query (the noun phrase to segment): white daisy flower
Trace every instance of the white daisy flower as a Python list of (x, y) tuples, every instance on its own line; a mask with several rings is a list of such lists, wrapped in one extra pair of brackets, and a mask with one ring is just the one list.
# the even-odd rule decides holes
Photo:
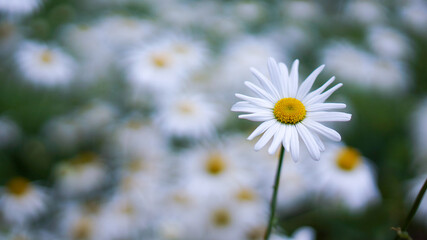
[(166, 134), (170, 136), (185, 137), (197, 139), (209, 137), (213, 136), (216, 130), (216, 126), (221, 122), (221, 115), (216, 106), (212, 103), (208, 101), (201, 95), (184, 94), (180, 94), (167, 99), (167, 101), (162, 104), (155, 118), (158, 125)]
[(135, 91), (139, 91), (147, 89), (150, 91), (163, 91), (174, 90), (178, 88), (186, 75), (186, 68), (182, 68), (182, 65), (178, 61), (177, 55), (171, 46), (169, 41), (162, 40), (136, 48), (130, 52), (125, 63), (127, 79)]
[(385, 8), (380, 3), (375, 1), (361, 0), (355, 1), (349, 1), (345, 9), (345, 14), (346, 18), (351, 20), (352, 23), (356, 22), (357, 23), (368, 25), (380, 22), (384, 20), (386, 16), (385, 12)]
[(250, 82), (244, 82), (258, 97), (252, 97), (236, 93), (236, 97), (244, 100), (237, 103), (232, 107), (232, 111), (250, 113), (238, 116), (244, 119), (263, 122), (248, 138), (250, 140), (263, 133), (263, 135), (255, 145), (255, 150), (259, 150), (267, 144), (270, 139), (274, 136), (273, 141), (268, 150), (269, 154), (274, 154), (279, 146), (282, 144), (286, 151), (290, 152), (294, 161), (298, 161), (300, 153), (300, 138), (301, 138), (313, 159), (320, 160), (320, 154), (325, 150), (325, 146), (319, 136), (325, 137), (334, 141), (340, 141), (341, 137), (339, 133), (332, 129), (323, 125), (319, 122), (349, 121), (351, 118), (351, 114), (339, 112), (329, 112), (325, 110), (346, 108), (346, 105), (341, 103), (324, 103), (327, 98), (343, 84), (338, 84), (325, 92), (322, 92), (336, 79), (333, 77), (315, 91), (309, 92), (317, 76), (324, 69), (323, 65), (318, 68), (299, 86), (298, 79), (298, 67), (299, 61), (295, 60), (289, 75), (286, 65), (282, 63), (277, 64), (273, 58), (269, 58), (268, 65), (271, 80), (266, 77), (257, 70), (252, 67), (251, 71), (259, 81), (262, 88)]
[(98, 233), (102, 231), (97, 224), (99, 220), (100, 211), (102, 206), (97, 202), (92, 202), (76, 203), (73, 202), (69, 203), (65, 203), (62, 209), (64, 209), (61, 215), (59, 225), (60, 234), (68, 239), (83, 239), (92, 240), (99, 239)]
[(383, 26), (375, 26), (369, 29), (369, 33), (367, 38), (369, 44), (376, 53), (383, 57), (394, 59), (400, 59), (411, 55), (411, 49), (409, 43), (409, 41), (405, 35), (398, 31), (392, 28)]
[[(105, 18), (100, 21), (96, 27), (102, 34), (103, 40), (107, 42), (108, 45), (118, 50), (123, 50), (138, 44), (149, 37), (154, 35), (155, 29), (153, 25), (149, 22), (134, 17), (130, 17), (122, 16), (116, 15), (118, 16), (110, 16)], [(114, 34), (110, 33), (114, 32)]]
[(47, 205), (47, 195), (44, 190), (40, 187), (30, 182), (26, 179), (21, 177), (17, 177), (10, 180), (7, 184), (6, 188), (1, 190), (0, 205), (0, 210), (3, 216), (6, 221), (12, 224), (22, 225), (38, 216), (46, 210)]
[(73, 196), (81, 194), (85, 194), (95, 190), (103, 184), (107, 176), (105, 167), (97, 155), (87, 152), (88, 153), (83, 153), (67, 162), (64, 162), (58, 165), (56, 169), (57, 182), (57, 186), (60, 193), (66, 196)]
[(416, 31), (423, 34), (427, 33), (425, 26), (427, 25), (427, 4), (425, 1), (421, 0), (409, 0), (411, 1), (406, 1), (402, 2), (405, 4), (399, 8), (401, 17), (402, 17), (403, 21), (411, 27)]
[(291, 20), (298, 21), (312, 21), (320, 18), (323, 14), (322, 9), (316, 1), (307, 1), (296, 0), (292, 1), (284, 2), (281, 5), (281, 12), (282, 10), (284, 16), (291, 19)]
[(374, 170), (367, 159), (362, 156), (356, 149), (344, 146), (341, 144), (337, 144), (328, 146), (328, 150), (323, 155), (321, 160), (316, 167), (318, 176), (315, 176), (317, 189), (322, 196), (337, 203), (342, 204), (350, 209), (350, 210), (357, 211), (362, 209), (369, 205), (380, 201), (381, 199), (380, 193), (376, 183)]
[(35, 42), (24, 42), (19, 48), (15, 56), (18, 67), (21, 73), (25, 79), (37, 85), (47, 86), (66, 85), (72, 80), (76, 66), (74, 60), (59, 48)]
[(346, 81), (354, 85), (357, 85), (368, 88), (371, 86), (372, 79), (370, 75), (371, 67), (374, 60), (374, 56), (368, 52), (364, 51), (349, 43), (345, 42), (335, 42), (326, 46), (322, 51), (322, 57), (321, 61), (327, 65), (330, 72), (334, 72), (342, 81)]
[(174, 35), (169, 38), (169, 42), (171, 50), (175, 53), (176, 61), (182, 65), (182, 68), (187, 68), (190, 70), (198, 70), (206, 63), (208, 55), (208, 50), (206, 46), (203, 42), (195, 40), (188, 36), (182, 35)]
[(26, 15), (31, 13), (40, 7), (42, 1), (38, 0), (16, 0), (12, 1), (8, 0), (0, 0), (0, 12), (2, 12), (12, 16), (17, 16)]

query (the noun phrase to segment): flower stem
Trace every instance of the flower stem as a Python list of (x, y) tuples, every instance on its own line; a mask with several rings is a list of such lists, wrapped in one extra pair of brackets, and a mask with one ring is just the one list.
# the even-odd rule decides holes
[[(406, 219), (402, 229), (401, 230), (402, 232), (406, 232), (409, 225), (416, 213), (422, 200), (425, 193), (427, 189), (427, 178), (419, 192), (413, 205)], [(395, 238), (395, 240), (401, 239), (400, 238), (400, 236), (398, 234)]]
[(284, 155), (285, 150), (283, 146), (281, 146), (281, 148), (278, 165), (276, 173), (275, 180), (273, 188), (273, 193), (270, 205), (270, 216), (268, 224), (267, 229), (264, 236), (264, 240), (268, 240), (271, 233), (276, 206), (278, 189), (282, 166)]

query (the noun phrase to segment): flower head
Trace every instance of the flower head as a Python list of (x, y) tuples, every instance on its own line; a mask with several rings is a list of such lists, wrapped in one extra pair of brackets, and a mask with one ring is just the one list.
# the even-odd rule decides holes
[(254, 68), (250, 69), (258, 80), (261, 87), (249, 82), (244, 82), (258, 97), (252, 97), (236, 93), (236, 97), (244, 100), (237, 103), (232, 107), (232, 111), (250, 113), (248, 114), (239, 115), (239, 118), (262, 122), (248, 138), (250, 140), (263, 133), (264, 133), (255, 146), (255, 150), (258, 150), (265, 146), (272, 137), (273, 141), (268, 150), (269, 154), (274, 154), (281, 143), (286, 151), (290, 152), (294, 161), (299, 160), (300, 145), (299, 147), (300, 137), (305, 144), (311, 157), (317, 160), (320, 158), (320, 153), (326, 149), (320, 137), (321, 136), (334, 141), (340, 141), (341, 137), (339, 133), (332, 129), (323, 125), (319, 122), (348, 121), (351, 119), (351, 114), (339, 112), (328, 112), (327, 110), (346, 108), (346, 105), (341, 103), (325, 103), (325, 100), (335, 91), (343, 85), (341, 83), (324, 92), (325, 89), (334, 81), (335, 77), (330, 78), (324, 85), (314, 91), (309, 92), (317, 76), (323, 70), (324, 65), (321, 66), (308, 76), (306, 80), (300, 85), (298, 83), (298, 67), (299, 61), (295, 60), (289, 73), (285, 64), (276, 62), (272, 57), (268, 60), (269, 79)]

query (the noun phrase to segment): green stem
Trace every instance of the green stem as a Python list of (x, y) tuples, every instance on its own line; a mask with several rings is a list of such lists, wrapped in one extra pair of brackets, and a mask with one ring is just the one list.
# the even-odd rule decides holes
[[(422, 200), (425, 193), (427, 189), (427, 178), (419, 192), (413, 205), (405, 221), (405, 224), (403, 225), (402, 232), (406, 232), (408, 227), (416, 213)], [(400, 236), (398, 234), (395, 238), (395, 240), (401, 239), (400, 238)]]
[(276, 208), (277, 196), (279, 183), (280, 179), (281, 171), (284, 155), (285, 150), (283, 146), (282, 145), (280, 153), (279, 160), (279, 161), (276, 173), (275, 180), (273, 188), (274, 189), (271, 201), (270, 208), (270, 216), (268, 225), (264, 236), (264, 240), (268, 240), (272, 229), (274, 216)]

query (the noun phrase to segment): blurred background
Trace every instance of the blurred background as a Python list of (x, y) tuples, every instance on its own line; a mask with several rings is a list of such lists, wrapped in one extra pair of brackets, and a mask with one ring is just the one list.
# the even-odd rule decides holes
[[(0, 239), (102, 239), (199, 240), (257, 240), (262, 238), (267, 222), (270, 197), (278, 155), (270, 156), (265, 150), (253, 151), (254, 141), (245, 140), (258, 124), (240, 119), (229, 109), (236, 102), (235, 93), (247, 93), (244, 81), (255, 81), (248, 68), (254, 67), (267, 74), (267, 59), (271, 56), (289, 66), (295, 58), (300, 60), (300, 83), (319, 65), (326, 64), (315, 85), (319, 86), (332, 76), (345, 85), (329, 101), (347, 103), (347, 112), (354, 114), (351, 122), (332, 125), (342, 134), (342, 143), (329, 143), (319, 163), (305, 156), (297, 164), (286, 155), (279, 190), (277, 222), (272, 239), (312, 240), (393, 239), (396, 233), (390, 227), (400, 227), (426, 177), (427, 163), (427, 2), (422, 0), (370, 1), (366, 0), (290, 1), (100, 0), (0, 0)], [(425, 198), (409, 231), (413, 239), (427, 239), (427, 199)]]

